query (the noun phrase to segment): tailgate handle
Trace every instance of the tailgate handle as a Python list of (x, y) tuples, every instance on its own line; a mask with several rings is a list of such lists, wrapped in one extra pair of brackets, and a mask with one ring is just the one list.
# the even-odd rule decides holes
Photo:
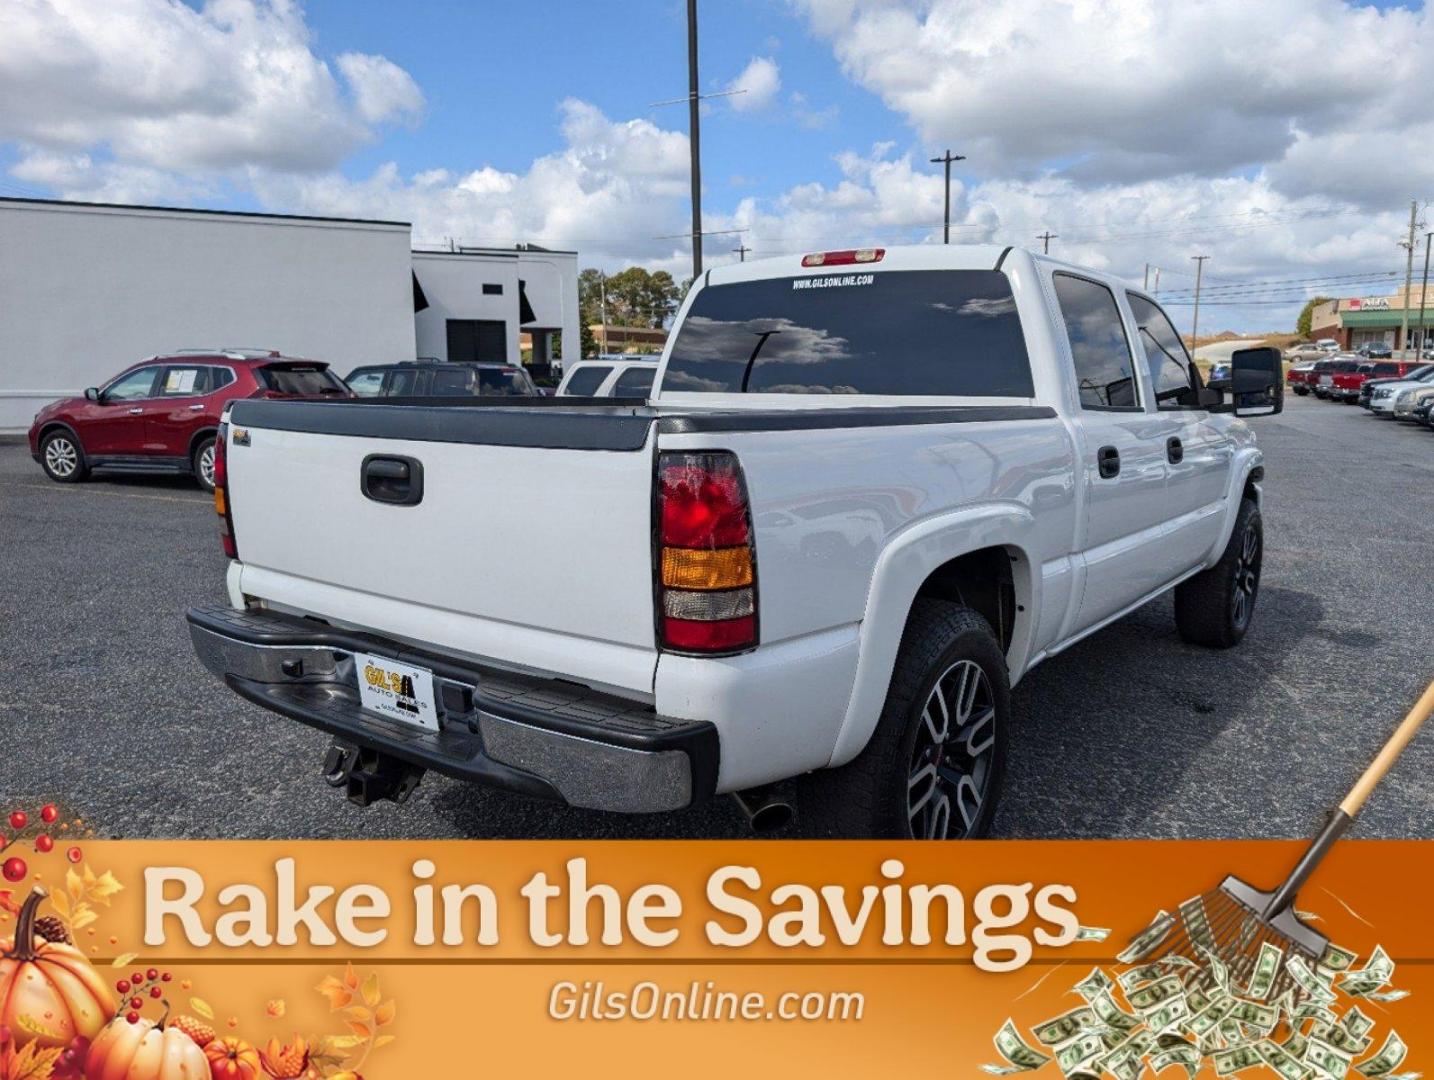
[(413, 506), (421, 501), (423, 494), (423, 466), (417, 459), (409, 457), (378, 455), (369, 455), (362, 461), (360, 482), (363, 495), (373, 501), (400, 506)]

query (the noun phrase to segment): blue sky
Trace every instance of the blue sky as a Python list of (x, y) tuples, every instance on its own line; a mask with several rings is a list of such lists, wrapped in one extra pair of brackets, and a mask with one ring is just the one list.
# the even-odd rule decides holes
[[(753, 93), (703, 106), (704, 226), (744, 231), (707, 239), (709, 262), (726, 261), (740, 239), (761, 256), (858, 244), (939, 241), (941, 172), (926, 159), (948, 146), (970, 159), (957, 167), (952, 206), (955, 240), (1031, 246), (1047, 228), (1059, 234), (1052, 253), (1140, 281), (1149, 263), (1178, 307), (1196, 254), (1207, 254), (1210, 281), (1300, 284), (1226, 299), (1214, 318), (1237, 329), (1284, 323), (1313, 292), (1387, 293), (1411, 202), (1434, 199), (1434, 120), (1426, 92), (1434, 29), (1421, 4), (1354, 5), (1340, 0), (872, 0), (703, 0), (700, 82), (711, 93), (745, 77)], [(686, 94), (685, 3), (679, 1), (494, 3), (261, 0), (0, 0), (0, 193), (411, 220), (416, 239), (501, 244), (528, 241), (579, 250), (586, 266), (646, 265), (686, 273), (688, 212), (686, 104), (651, 105)]]

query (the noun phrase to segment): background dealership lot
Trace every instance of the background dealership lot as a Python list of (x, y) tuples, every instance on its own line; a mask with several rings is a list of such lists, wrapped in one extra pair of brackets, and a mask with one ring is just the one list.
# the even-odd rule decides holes
[[(994, 835), (1006, 837), (1275, 837), (1304, 835), (1342, 791), (1426, 681), (1434, 619), (1434, 436), (1425, 428), (1376, 420), (1360, 409), (1290, 398), (1283, 416), (1255, 422), (1267, 457), (1266, 565), (1256, 625), (1240, 649), (1216, 654), (1180, 643), (1165, 598), (1036, 669), (1016, 692), (1011, 766)], [(671, 817), (625, 818), (586, 813), (480, 790), (430, 775), (406, 807), (351, 808), (317, 775), (326, 737), (242, 702), (212, 679), (193, 657), (181, 614), (189, 603), (221, 600), (223, 567), (211, 502), (188, 481), (112, 478), (64, 488), (45, 479), (21, 445), (0, 445), (0, 616), (4, 621), (0, 710), (9, 736), (0, 763), (0, 789), (32, 801), (61, 793), (100, 833), (133, 836), (469, 836), (474, 837), (741, 836), (746, 827), (727, 799)], [(1417, 741), (1361, 818), (1362, 836), (1434, 838), (1434, 743)]]

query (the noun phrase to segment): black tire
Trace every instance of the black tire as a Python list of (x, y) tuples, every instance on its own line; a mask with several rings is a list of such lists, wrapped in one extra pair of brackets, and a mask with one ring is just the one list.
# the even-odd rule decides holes
[(1306, 388), (1301, 386), (1296, 386), (1292, 388), (1294, 393), (1298, 396), (1302, 397), (1308, 395), (1310, 391)]
[(62, 483), (77, 483), (84, 479), (89, 470), (83, 449), (79, 441), (70, 431), (61, 429), (50, 433), (40, 442), (40, 463), (47, 476), (54, 481)]
[(216, 441), (213, 435), (201, 439), (195, 446), (191, 456), (191, 466), (194, 477), (200, 486), (207, 492), (213, 492), (215, 486), (213, 480), (213, 454)]
[[(1009, 679), (1005, 658), (989, 623), (972, 609), (950, 602), (920, 598), (908, 618), (882, 714), (865, 749), (846, 766), (809, 773), (798, 781), (798, 829), (810, 837), (900, 839), (924, 838), (944, 802), (947, 831), (933, 830), (939, 838), (979, 838), (989, 831), (1004, 772), (1010, 711)], [(971, 686), (969, 710), (962, 701), (943, 729), (949, 737), (940, 747), (931, 737), (937, 733), (922, 716), (929, 701), (949, 701), (948, 692)], [(911, 780), (925, 772), (930, 786), (913, 787)], [(958, 728), (960, 711), (968, 711), (969, 720)], [(917, 812), (911, 812), (909, 800), (923, 802)], [(938, 680), (943, 688), (940, 698), (935, 697)]]
[(1185, 642), (1216, 648), (1229, 648), (1239, 643), (1250, 627), (1258, 594), (1263, 550), (1262, 522), (1259, 508), (1253, 500), (1247, 498), (1242, 501), (1230, 539), (1220, 561), (1213, 567), (1185, 581), (1175, 589), (1174, 608), (1178, 631)]

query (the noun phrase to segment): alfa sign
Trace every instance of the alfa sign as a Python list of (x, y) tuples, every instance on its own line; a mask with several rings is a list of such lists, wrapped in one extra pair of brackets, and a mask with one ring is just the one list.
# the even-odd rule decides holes
[(1371, 297), (1373, 298), (1351, 299), (1346, 302), (1346, 310), (1388, 310), (1391, 306), (1389, 298), (1383, 297)]

